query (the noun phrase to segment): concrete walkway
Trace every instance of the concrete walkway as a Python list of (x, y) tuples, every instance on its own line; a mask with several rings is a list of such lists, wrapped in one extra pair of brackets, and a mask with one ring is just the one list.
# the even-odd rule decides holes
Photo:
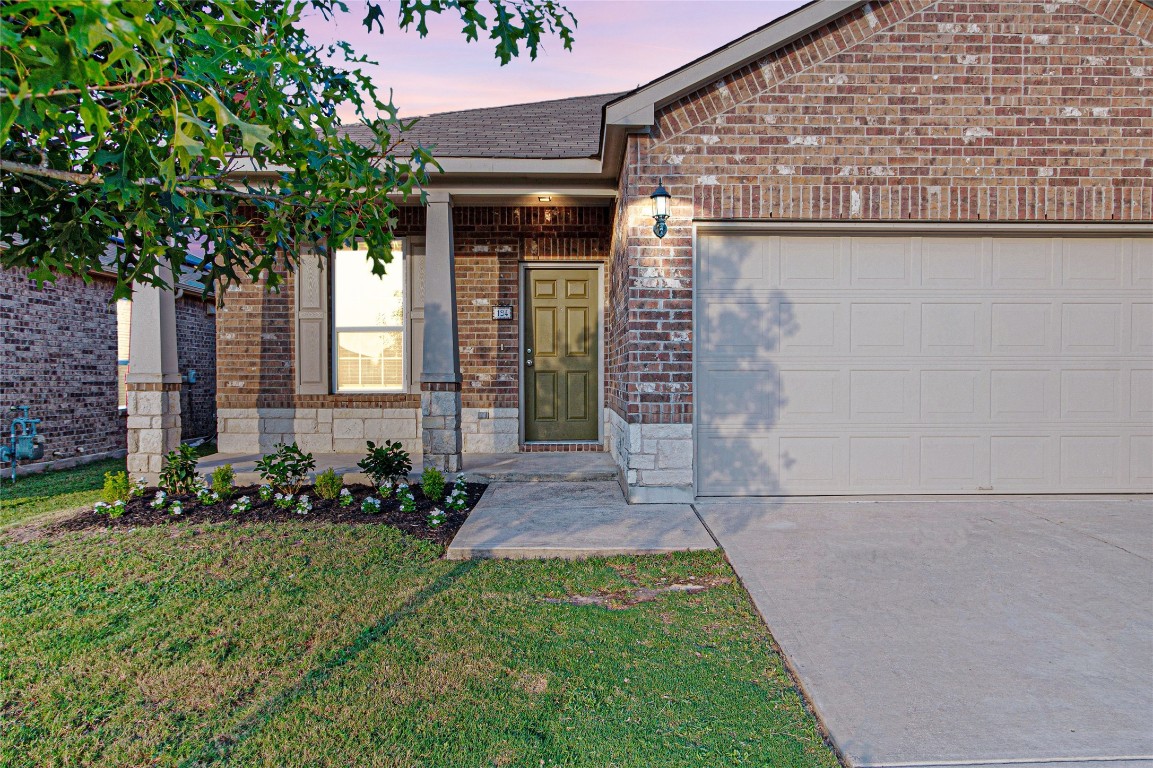
[(826, 500), (697, 504), (703, 519), (721, 543), (841, 753), (851, 766), (919, 768), (930, 766), (1044, 768), (1146, 768), (1153, 766), (1153, 497), (1018, 497), (837, 502)]
[(628, 505), (616, 480), (591, 482), (496, 482), (490, 486), (450, 545), (446, 555), (448, 559), (491, 558), (575, 558), (633, 554), (647, 554), (689, 550), (713, 549), (717, 546), (688, 504)]

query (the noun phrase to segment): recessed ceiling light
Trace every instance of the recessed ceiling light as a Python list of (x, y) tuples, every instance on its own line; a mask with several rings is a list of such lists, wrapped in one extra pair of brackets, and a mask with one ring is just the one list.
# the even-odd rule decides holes
[(538, 201), (543, 203), (550, 202), (551, 202), (551, 196), (538, 196)]

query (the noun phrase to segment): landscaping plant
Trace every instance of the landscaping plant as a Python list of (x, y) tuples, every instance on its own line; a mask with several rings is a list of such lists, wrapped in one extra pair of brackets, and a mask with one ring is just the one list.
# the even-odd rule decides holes
[(372, 497), (366, 497), (363, 501), (361, 507), (363, 513), (370, 514), (375, 514), (380, 512), (381, 508), (381, 501)]
[(153, 500), (150, 505), (153, 509), (162, 510), (168, 505), (167, 493), (163, 490), (158, 490)]
[(195, 448), (187, 444), (181, 444), (177, 449), (167, 454), (164, 459), (164, 465), (159, 474), (159, 487), (170, 494), (195, 493), (201, 482), (196, 470), (198, 460)]
[(211, 486), (213, 491), (222, 499), (227, 500), (232, 496), (235, 491), (234, 483), (235, 475), (232, 465), (229, 463), (220, 466), (214, 469), (211, 474)]
[(229, 511), (234, 514), (240, 514), (250, 511), (252, 506), (250, 498), (247, 496), (241, 496), (238, 500), (229, 506)]
[(438, 508), (434, 508), (429, 512), (428, 523), (429, 528), (437, 528), (446, 521), (446, 513), (442, 510)]
[(276, 493), (273, 499), (273, 503), (274, 507), (284, 510), (292, 509), (295, 503), (295, 499), (294, 495), (286, 494)]
[(271, 486), (273, 491), (282, 494), (292, 496), (296, 494), (304, 483), (309, 472), (315, 468), (315, 461), (311, 453), (303, 453), (294, 441), (290, 444), (278, 444), (272, 453), (265, 456), (255, 465), (262, 479)]
[(128, 501), (133, 494), (133, 487), (130, 483), (126, 472), (121, 471), (116, 473), (106, 472), (104, 476), (104, 482), (102, 494), (103, 500), (106, 505), (111, 505), (119, 501)]
[(343, 475), (338, 474), (330, 468), (317, 475), (314, 486), (317, 494), (323, 499), (330, 500), (335, 500), (345, 490), (343, 487)]
[(400, 504), (400, 511), (407, 513), (413, 513), (416, 509), (416, 504), (414, 495), (408, 484), (403, 482), (398, 485), (396, 493)]
[(380, 447), (371, 441), (367, 441), (367, 456), (357, 464), (369, 477), (375, 486), (382, 489), (388, 488), (407, 477), (412, 468), (410, 457), (400, 442), (394, 442), (387, 440)]
[(446, 509), (457, 511), (463, 511), (467, 506), (467, 491), (465, 478), (463, 474), (458, 475), (451, 491), (445, 502)]
[(348, 488), (341, 488), (339, 493), (338, 502), (341, 507), (348, 507), (354, 502), (354, 498)]
[(312, 503), (310, 497), (307, 495), (303, 494), (298, 497), (293, 509), (297, 514), (304, 515), (308, 514), (312, 509)]
[(111, 518), (116, 519), (123, 515), (126, 510), (126, 500), (119, 499), (110, 504), (102, 501), (98, 502), (94, 505), (94, 511), (99, 514), (107, 514)]
[(434, 467), (428, 467), (423, 470), (421, 477), (421, 487), (426, 498), (435, 503), (443, 500), (446, 482), (444, 476), (439, 470)]

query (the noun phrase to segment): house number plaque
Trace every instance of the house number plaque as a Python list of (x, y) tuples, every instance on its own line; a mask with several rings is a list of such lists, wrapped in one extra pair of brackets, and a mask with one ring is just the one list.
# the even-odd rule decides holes
[(513, 319), (513, 310), (512, 306), (503, 305), (505, 306), (492, 306), (492, 320), (509, 320)]

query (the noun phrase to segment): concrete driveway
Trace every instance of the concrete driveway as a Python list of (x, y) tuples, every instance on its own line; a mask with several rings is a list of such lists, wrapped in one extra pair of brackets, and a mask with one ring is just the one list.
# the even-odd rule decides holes
[(844, 758), (851, 766), (1013, 766), (1017, 768), (1148, 768), (1153, 765), (1153, 497), (1018, 497), (849, 501), (807, 500), (700, 503), (697, 510), (726, 551)]

